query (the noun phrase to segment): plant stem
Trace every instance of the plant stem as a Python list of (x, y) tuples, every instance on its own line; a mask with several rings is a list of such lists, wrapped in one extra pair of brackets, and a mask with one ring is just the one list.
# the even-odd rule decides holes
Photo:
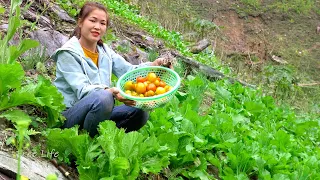
[(19, 137), (19, 141), (18, 156), (18, 165), (17, 176), (17, 180), (20, 180), (21, 178), (21, 174), (20, 176), (21, 170), (21, 160), (22, 150), (23, 140), (24, 134), (24, 130), (20, 129), (17, 131), (19, 131), (19, 135), (18, 139)]

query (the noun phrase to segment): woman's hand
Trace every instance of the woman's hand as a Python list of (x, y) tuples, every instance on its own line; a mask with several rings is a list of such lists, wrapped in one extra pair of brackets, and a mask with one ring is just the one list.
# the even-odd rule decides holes
[(111, 88), (106, 90), (109, 90), (117, 100), (124, 103), (125, 105), (130, 106), (135, 106), (136, 104), (136, 102), (128, 99), (126, 99), (120, 94), (118, 89), (114, 87)]
[(153, 61), (151, 65), (154, 66), (163, 66), (167, 67), (171, 69), (173, 69), (173, 66), (171, 62), (164, 63), (166, 62), (164, 58), (158, 58), (154, 61)]

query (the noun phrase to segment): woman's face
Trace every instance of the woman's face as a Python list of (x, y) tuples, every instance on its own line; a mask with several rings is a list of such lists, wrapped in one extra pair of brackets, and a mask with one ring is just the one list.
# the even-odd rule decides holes
[(105, 12), (105, 11), (98, 9), (94, 9), (79, 25), (79, 26), (81, 29), (81, 37), (82, 39), (89, 43), (97, 43), (102, 37), (105, 33), (107, 28), (107, 15)]

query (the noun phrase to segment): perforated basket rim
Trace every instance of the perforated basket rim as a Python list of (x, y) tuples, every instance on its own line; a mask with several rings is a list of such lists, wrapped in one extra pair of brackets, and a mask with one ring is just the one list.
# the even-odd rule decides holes
[[(117, 82), (117, 88), (122, 96), (126, 98), (127, 99), (133, 100), (141, 102), (156, 100), (160, 99), (167, 96), (171, 94), (179, 88), (181, 81), (180, 76), (173, 70), (172, 69), (160, 66), (149, 66), (145, 67), (140, 67), (133, 70), (127, 72), (120, 77)], [(177, 81), (174, 87), (169, 91), (163, 94), (149, 97), (137, 97), (126, 94), (121, 88), (120, 83), (124, 78), (128, 76), (128, 75), (138, 71), (144, 70), (147, 69), (159, 69), (168, 71), (172, 73), (177, 79)]]

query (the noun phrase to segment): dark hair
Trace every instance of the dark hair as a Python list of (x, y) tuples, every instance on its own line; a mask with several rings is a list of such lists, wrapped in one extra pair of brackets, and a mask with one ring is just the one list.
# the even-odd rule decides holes
[[(77, 21), (77, 26), (74, 30), (70, 36), (70, 38), (74, 36), (76, 36), (79, 40), (81, 36), (81, 28), (79, 27), (79, 23), (82, 23), (87, 16), (94, 10), (97, 9), (102, 10), (106, 13), (107, 17), (106, 27), (107, 26), (108, 28), (109, 24), (109, 16), (107, 10), (105, 6), (97, 2), (86, 2), (81, 9), (80, 12), (77, 16), (78, 22)], [(98, 42), (98, 45), (103, 46), (103, 42), (101, 38)]]

